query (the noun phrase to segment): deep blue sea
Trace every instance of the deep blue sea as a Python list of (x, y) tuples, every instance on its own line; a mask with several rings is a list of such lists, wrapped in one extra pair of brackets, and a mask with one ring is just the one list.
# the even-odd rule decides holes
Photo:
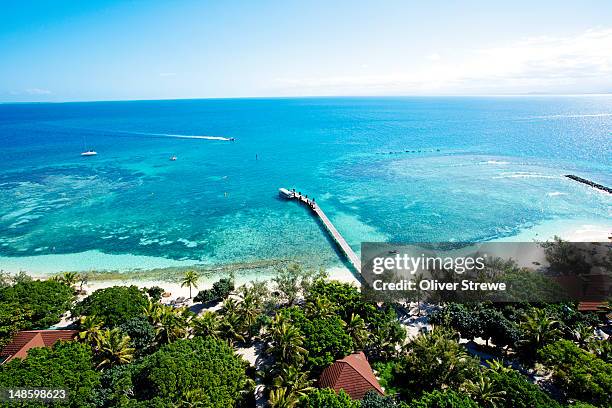
[[(96, 251), (107, 254), (131, 254), (214, 265), (253, 260), (296, 259), (323, 266), (335, 266), (341, 261), (317, 223), (301, 205), (278, 199), (278, 187), (294, 188), (313, 196), (356, 250), (362, 241), (481, 241), (510, 237), (541, 224), (576, 219), (612, 223), (612, 197), (562, 177), (570, 172), (612, 186), (612, 96), (538, 97), (486, 97), (234, 99), (0, 105), (0, 257), (23, 257)], [(80, 157), (84, 148), (97, 150), (96, 157)], [(181, 136), (220, 136), (234, 141), (186, 137)]]

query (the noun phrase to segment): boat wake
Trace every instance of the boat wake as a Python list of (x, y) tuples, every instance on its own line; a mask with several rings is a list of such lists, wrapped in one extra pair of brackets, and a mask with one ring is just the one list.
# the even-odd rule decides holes
[(187, 139), (197, 139), (212, 140), (229, 141), (233, 140), (233, 138), (229, 138), (218, 136), (195, 135), (191, 135), (171, 134), (155, 134), (151, 133), (150, 135), (166, 137), (174, 138)]
[(121, 133), (136, 135), (150, 136), (159, 137), (169, 138), (188, 139), (216, 140), (221, 141), (234, 141), (234, 138), (230, 138), (218, 136), (200, 135), (187, 135), (179, 134), (159, 133), (141, 132), (119, 131)]

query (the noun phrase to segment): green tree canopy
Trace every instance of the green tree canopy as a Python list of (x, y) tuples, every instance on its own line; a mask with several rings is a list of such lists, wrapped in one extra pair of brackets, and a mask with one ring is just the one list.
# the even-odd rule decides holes
[(359, 408), (359, 402), (353, 401), (348, 394), (347, 394), (342, 390), (338, 393), (331, 389), (327, 388), (323, 389), (316, 389), (311, 392), (300, 400), (300, 408)]
[(612, 406), (612, 365), (598, 358), (593, 354), (581, 349), (572, 342), (567, 340), (561, 340), (543, 347), (538, 353), (542, 362), (552, 370), (554, 379), (557, 385), (567, 393), (571, 398), (601, 406)]
[(479, 408), (478, 404), (468, 396), (451, 390), (446, 390), (442, 391), (437, 390), (423, 394), (420, 398), (413, 400), (409, 406), (411, 408)]
[(144, 317), (134, 317), (119, 326), (122, 332), (123, 332), (129, 336), (131, 340), (131, 345), (136, 349), (136, 353), (139, 354), (145, 353), (153, 344), (155, 339), (156, 333), (155, 327)]
[(404, 402), (400, 402), (391, 397), (387, 397), (379, 395), (376, 391), (371, 390), (366, 393), (360, 404), (360, 408), (407, 408), (408, 406)]
[(11, 286), (0, 289), (0, 303), (19, 304), (21, 308), (29, 309), (32, 315), (28, 319), (28, 323), (25, 328), (30, 329), (44, 329), (59, 322), (64, 313), (69, 310), (74, 299), (74, 290), (62, 283), (52, 280), (27, 280), (23, 279)]
[(0, 302), (0, 349), (10, 342), (15, 333), (28, 327), (31, 321), (32, 313), (28, 308), (16, 303)]
[(355, 348), (353, 341), (349, 335), (345, 330), (345, 324), (341, 318), (335, 315), (327, 317), (312, 318), (312, 319), (306, 317), (303, 310), (297, 307), (290, 307), (283, 311), (293, 324), (304, 337), (303, 347), (308, 351), (307, 361), (309, 366), (315, 371), (320, 370), (332, 364), (336, 359), (345, 357), (353, 352)]
[(496, 371), (492, 370), (487, 370), (486, 376), (491, 380), (496, 391), (503, 391), (505, 394), (502, 402), (497, 402), (497, 407), (518, 408), (558, 408), (561, 406), (550, 397), (538, 386), (529, 382), (528, 379), (517, 371), (509, 368)]
[[(26, 360), (16, 359), (0, 367), (0, 384), (4, 387), (18, 387), (22, 388), (35, 387), (41, 387), (57, 389), (67, 389), (69, 398), (66, 402), (58, 402), (53, 406), (62, 407), (72, 407), (76, 408), (93, 406), (92, 401), (95, 389), (99, 384), (99, 374), (94, 368), (91, 349), (87, 345), (75, 342), (59, 342), (52, 348), (34, 348), (29, 351)], [(49, 404), (43, 403), (29, 402), (27, 407), (45, 407)]]
[(133, 392), (136, 399), (143, 401), (150, 400), (164, 406), (182, 401), (196, 402), (205, 407), (217, 408), (234, 407), (244, 396), (246, 391), (251, 391), (250, 382), (245, 372), (247, 363), (238, 356), (234, 352), (225, 342), (197, 337), (190, 340), (179, 340), (163, 347), (151, 355), (144, 358), (135, 375)]
[(458, 331), (462, 338), (473, 340), (476, 336), (486, 340), (492, 340), (496, 346), (500, 347), (507, 346), (515, 347), (519, 341), (520, 332), (517, 323), (508, 318), (500, 309), (489, 303), (469, 304), (449, 303), (440, 309), (431, 314), (431, 320), (432, 323), (446, 326)]
[(136, 286), (115, 286), (97, 290), (78, 304), (73, 309), (73, 315), (77, 316), (81, 315), (85, 315), (89, 316), (94, 315), (101, 319), (104, 323), (105, 327), (114, 327), (122, 324), (133, 318), (144, 316), (144, 310), (148, 303), (147, 296)]
[(456, 389), (468, 379), (474, 378), (479, 366), (478, 360), (468, 355), (464, 347), (458, 343), (456, 333), (449, 329), (436, 328), (431, 332), (417, 336), (408, 346), (407, 354), (403, 357), (399, 364), (394, 367), (394, 377), (391, 385), (398, 388), (404, 397), (411, 397), (425, 391), (432, 391), (438, 389), (451, 388)]
[(223, 278), (213, 283), (212, 288), (199, 291), (197, 295), (194, 298), (194, 302), (199, 302), (206, 303), (216, 301), (222, 301), (226, 299), (234, 288), (234, 282), (229, 278)]
[(159, 301), (162, 297), (162, 296), (165, 292), (166, 291), (162, 288), (158, 286), (154, 286), (149, 288), (148, 289), (147, 287), (146, 292), (152, 300), (157, 301)]
[(375, 303), (367, 301), (356, 286), (346, 283), (317, 279), (309, 288), (306, 295), (306, 305), (313, 305), (319, 303), (324, 299), (334, 307), (334, 314), (339, 316), (349, 327), (350, 332), (351, 321), (357, 316), (361, 318), (365, 324), (365, 329), (370, 333), (363, 347), (370, 360), (386, 360), (394, 355), (396, 351), (396, 346), (403, 344), (406, 333), (397, 320), (397, 315), (394, 309), (388, 305), (379, 308)]

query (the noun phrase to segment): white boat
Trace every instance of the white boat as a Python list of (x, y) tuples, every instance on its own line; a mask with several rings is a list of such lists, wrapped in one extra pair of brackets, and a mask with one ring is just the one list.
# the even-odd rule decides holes
[(295, 194), (295, 193), (284, 188), (279, 188), (279, 195), (284, 198), (291, 199), (289, 198), (294, 198)]
[(84, 150), (81, 154), (81, 156), (96, 156), (97, 154), (97, 152), (91, 149), (87, 146), (87, 142), (86, 137), (87, 136), (83, 135), (83, 148)]

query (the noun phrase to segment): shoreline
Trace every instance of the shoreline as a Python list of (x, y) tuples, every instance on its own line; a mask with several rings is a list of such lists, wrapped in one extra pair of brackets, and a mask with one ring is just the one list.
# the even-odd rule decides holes
[[(90, 275), (86, 286), (88, 291), (118, 285), (135, 285), (141, 288), (155, 286), (159, 286), (172, 293), (172, 298), (183, 296), (188, 297), (189, 289), (180, 287), (179, 278), (186, 269), (192, 268), (198, 270), (201, 276), (197, 290), (209, 288), (220, 278), (234, 272), (237, 286), (249, 282), (259, 280), (269, 280), (274, 274), (274, 268), (280, 264), (288, 264), (292, 260), (265, 260), (224, 265), (209, 265), (197, 260), (175, 260), (164, 258), (126, 254), (122, 255), (107, 254), (97, 251), (87, 251), (73, 254), (43, 255), (23, 257), (0, 257), (0, 270), (11, 273), (23, 271), (36, 278), (45, 278), (66, 271), (74, 271)], [(580, 219), (546, 221), (522, 231), (514, 236), (495, 240), (492, 242), (526, 242), (551, 240), (556, 235), (565, 240), (577, 242), (611, 242), (612, 232), (612, 221), (608, 222)], [(354, 275), (345, 265), (325, 268), (329, 279), (359, 284)], [(98, 265), (104, 265), (105, 269), (99, 269)]]
[[(159, 286), (171, 294), (164, 302), (176, 299), (180, 297), (189, 298), (189, 287), (181, 287), (180, 282), (174, 282), (155, 280), (140, 280), (129, 277), (125, 279), (92, 281), (82, 286), (89, 294), (96, 290), (114, 286), (128, 286), (133, 285), (142, 288), (149, 288), (155, 286)], [(333, 267), (326, 270), (328, 280), (336, 280), (345, 283), (351, 283), (359, 286), (359, 282), (353, 275), (349, 269), (344, 267)], [(199, 279), (197, 288), (192, 288), (192, 295), (195, 296), (200, 290), (212, 288), (213, 283), (222, 278), (227, 277), (226, 273), (214, 276), (203, 276)], [(269, 281), (273, 275), (265, 275), (258, 277), (247, 274), (235, 275), (235, 286), (238, 287), (244, 284), (255, 281)]]

